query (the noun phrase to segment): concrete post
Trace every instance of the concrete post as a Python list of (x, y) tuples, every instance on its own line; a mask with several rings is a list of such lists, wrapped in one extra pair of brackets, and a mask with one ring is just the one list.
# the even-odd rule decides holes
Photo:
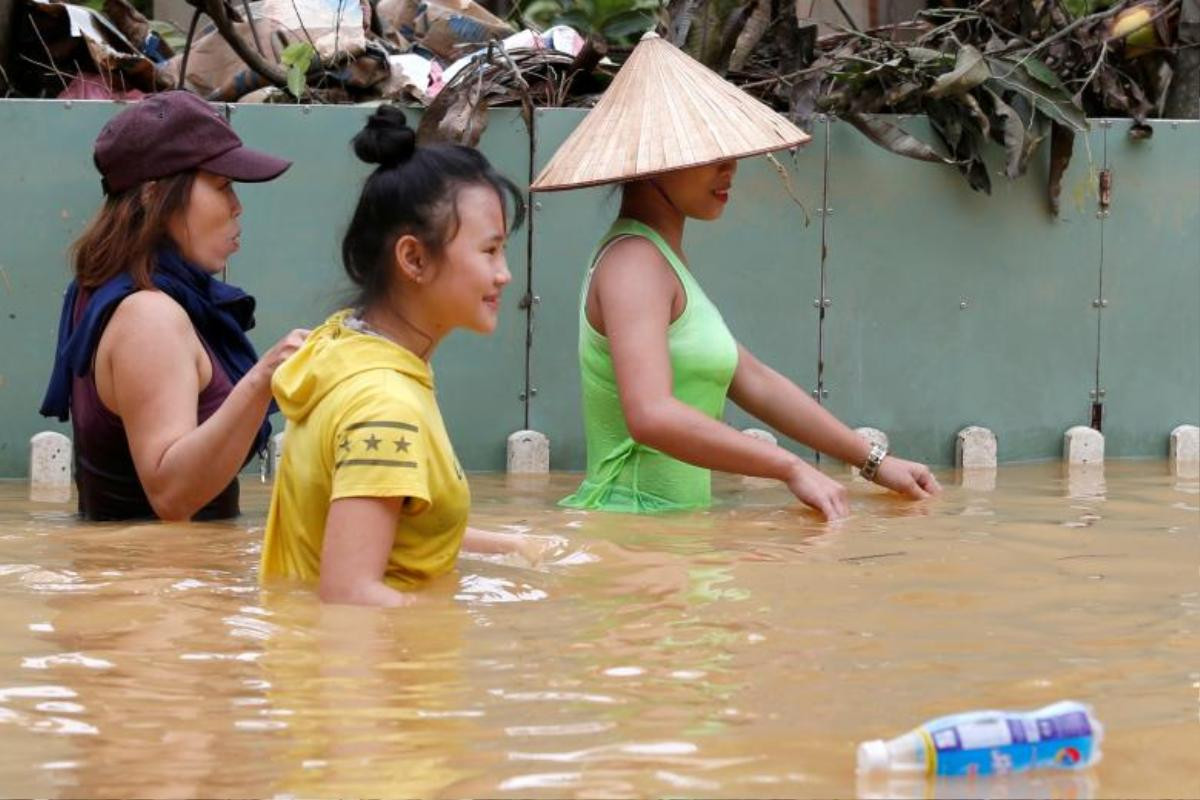
[(959, 475), (961, 487), (966, 490), (977, 492), (990, 492), (996, 490), (997, 480), (997, 469), (968, 468), (960, 470)]
[(48, 431), (35, 434), (30, 441), (30, 498), (35, 501), (62, 502), (70, 498), (73, 454), (71, 439), (62, 434)]
[(1101, 464), (1104, 460), (1104, 437), (1099, 431), (1087, 426), (1074, 426), (1066, 431), (1064, 438), (1063, 460), (1070, 465), (1093, 464)]
[(1193, 425), (1180, 425), (1170, 433), (1169, 458), (1172, 471), (1177, 475), (1184, 477), (1195, 477), (1200, 474), (1200, 427)]
[(991, 430), (980, 426), (969, 426), (957, 432), (956, 441), (956, 465), (959, 470), (994, 470), (997, 466), (997, 438)]
[(1067, 496), (1076, 499), (1103, 499), (1106, 494), (1105, 468), (1102, 461), (1092, 463), (1076, 463), (1064, 465), (1067, 471)]
[(546, 435), (533, 430), (521, 430), (509, 435), (507, 442), (507, 473), (512, 474), (544, 474), (550, 471), (550, 442)]

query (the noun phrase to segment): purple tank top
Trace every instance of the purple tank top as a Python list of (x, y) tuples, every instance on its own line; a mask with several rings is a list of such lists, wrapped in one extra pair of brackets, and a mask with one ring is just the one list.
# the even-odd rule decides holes
[[(87, 519), (96, 521), (152, 518), (156, 516), (137, 475), (123, 424), (120, 418), (104, 406), (98, 394), (93, 370), (83, 377), (75, 376), (73, 380), (71, 407), (75, 455), (75, 479), (78, 491), (80, 513)], [(197, 423), (202, 423), (215, 413), (233, 389), (233, 383), (204, 343), (212, 368), (212, 378), (197, 397)], [(197, 520), (227, 519), (239, 515), (239, 486), (236, 476), (225, 489), (191, 518)], [(76, 320), (80, 317), (91, 293), (81, 293), (76, 310)]]

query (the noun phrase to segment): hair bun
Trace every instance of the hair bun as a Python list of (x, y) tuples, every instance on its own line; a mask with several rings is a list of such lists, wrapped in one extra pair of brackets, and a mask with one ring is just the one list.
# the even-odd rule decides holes
[(409, 160), (415, 151), (416, 143), (416, 132), (408, 126), (404, 112), (400, 108), (393, 105), (381, 105), (369, 118), (364, 129), (355, 136), (352, 143), (357, 157), (368, 164), (376, 164), (384, 168), (396, 166)]

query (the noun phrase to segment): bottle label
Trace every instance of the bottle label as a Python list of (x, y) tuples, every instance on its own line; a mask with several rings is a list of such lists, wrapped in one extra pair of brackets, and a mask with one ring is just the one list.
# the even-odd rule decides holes
[(1092, 726), (1085, 710), (1065, 710), (1061, 713), (1043, 716), (1036, 712), (1029, 714), (1012, 714), (1000, 712), (980, 712), (956, 715), (935, 720), (928, 725), (929, 739), (933, 746), (933, 770), (936, 774), (969, 776), (1007, 773), (1037, 768), (1073, 768), (1089, 765), (1092, 760), (1094, 744)]

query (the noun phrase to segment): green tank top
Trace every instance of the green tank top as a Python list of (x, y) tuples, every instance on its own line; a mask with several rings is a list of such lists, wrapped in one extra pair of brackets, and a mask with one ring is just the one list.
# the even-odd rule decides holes
[(656, 246), (677, 275), (686, 296), (684, 312), (667, 328), (674, 397), (718, 420), (722, 416), (728, 390), (738, 363), (737, 344), (717, 309), (667, 243), (648, 225), (629, 219), (618, 219), (595, 251), (581, 294), (579, 348), (587, 455), (587, 475), (577, 491), (559, 503), (565, 507), (637, 513), (647, 513), (707, 507), (711, 501), (711, 471), (684, 462), (635, 442), (630, 436), (621, 407), (609, 343), (587, 320), (586, 307), (589, 286), (596, 262), (610, 244), (621, 237), (640, 236)]

